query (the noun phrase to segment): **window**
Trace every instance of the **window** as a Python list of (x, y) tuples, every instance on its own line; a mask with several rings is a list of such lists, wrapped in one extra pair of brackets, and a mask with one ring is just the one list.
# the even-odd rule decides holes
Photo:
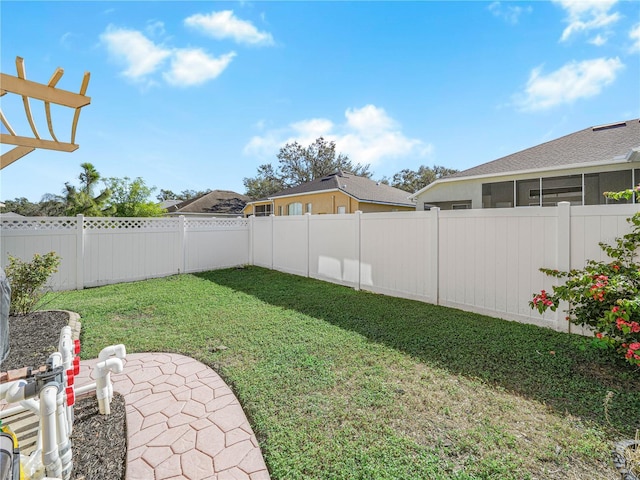
[(290, 203), (288, 206), (288, 215), (302, 215), (302, 203), (298, 202), (293, 202), (295, 203)]
[(452, 204), (452, 210), (470, 209), (471, 207), (470, 205), (466, 203), (461, 203), (463, 204)]
[(337, 209), (337, 213), (340, 214), (346, 214), (346, 206), (338, 206)]
[(582, 175), (574, 175), (570, 176), (542, 178), (542, 206), (555, 206), (560, 202), (569, 202), (573, 205), (582, 205)]
[(267, 204), (265, 205), (258, 205), (254, 207), (255, 216), (268, 216), (272, 214), (273, 213), (272, 206), (271, 204)]
[(312, 212), (312, 203), (307, 203), (306, 206), (306, 213), (307, 213), (311, 214)]
[(516, 181), (516, 206), (540, 206), (540, 178), (533, 179), (521, 180)]
[(482, 185), (482, 203), (483, 208), (505, 208), (514, 206), (514, 181), (507, 181), (505, 182), (500, 182), (485, 184)]
[[(561, 202), (569, 202), (573, 205), (590, 205), (624, 203), (633, 203), (633, 199), (612, 200), (602, 195), (608, 191), (615, 192), (632, 188), (634, 183), (640, 183), (640, 170), (623, 170), (615, 171), (552, 177), (524, 179), (515, 181), (515, 206), (555, 206)], [(482, 184), (482, 208), (488, 208), (513, 207), (514, 189), (514, 181)]]
[(590, 174), (585, 174), (584, 178), (585, 192), (585, 205), (625, 203), (632, 203), (631, 199), (627, 200), (623, 199), (617, 201), (605, 197), (603, 193), (607, 191), (615, 192), (625, 190), (631, 187), (633, 183), (631, 170), (622, 170), (624, 171), (605, 172)]

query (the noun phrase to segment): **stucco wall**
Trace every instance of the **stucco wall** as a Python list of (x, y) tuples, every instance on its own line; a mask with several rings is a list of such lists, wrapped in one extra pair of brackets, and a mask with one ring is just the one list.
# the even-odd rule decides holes
[[(334, 214), (338, 213), (340, 207), (345, 207), (345, 213), (354, 213), (359, 210), (366, 213), (377, 212), (406, 211), (414, 211), (414, 207), (407, 207), (369, 203), (362, 203), (340, 191), (335, 190), (324, 192), (278, 198), (274, 199), (274, 214), (279, 216), (279, 207), (282, 207), (282, 216), (288, 215), (288, 206), (289, 204), (298, 202), (302, 204), (302, 214), (307, 213), (307, 203), (312, 203), (312, 214)], [(252, 205), (248, 205), (245, 209), (245, 215), (250, 215), (254, 213)], [(271, 202), (260, 202), (259, 205), (270, 203)]]
[(363, 213), (384, 212), (407, 211), (415, 211), (415, 207), (406, 207), (390, 205), (373, 204), (361, 202), (360, 201), (358, 210), (362, 211)]

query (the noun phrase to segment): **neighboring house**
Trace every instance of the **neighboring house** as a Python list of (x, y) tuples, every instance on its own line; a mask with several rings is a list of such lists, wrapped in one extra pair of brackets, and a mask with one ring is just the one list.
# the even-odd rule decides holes
[(415, 211), (415, 204), (408, 198), (411, 193), (346, 172), (339, 171), (324, 177), (284, 190), (272, 195), (267, 198), (249, 202), (244, 209), (244, 215), (267, 216), (273, 214), (277, 216), (288, 215), (300, 215), (305, 213), (316, 214), (343, 214), (361, 211), (365, 213), (374, 212), (407, 211)]
[(158, 204), (161, 208), (167, 210), (172, 207), (173, 207), (178, 204), (184, 202), (181, 200), (164, 200)]
[(167, 208), (168, 215), (173, 216), (177, 216), (182, 215), (189, 216), (230, 217), (235, 217), (242, 216), (244, 207), (251, 198), (235, 192), (223, 190), (215, 190), (201, 196), (181, 202)]
[(626, 199), (616, 202), (603, 197), (603, 192), (629, 189), (640, 183), (640, 119), (635, 119), (616, 123), (591, 127), (472, 168), (435, 181), (411, 196), (417, 203), (417, 210), (427, 210), (434, 206), (444, 210), (471, 208), (498, 208), (528, 206), (555, 206), (558, 202), (567, 201), (574, 205), (589, 205), (613, 203), (627, 203)]

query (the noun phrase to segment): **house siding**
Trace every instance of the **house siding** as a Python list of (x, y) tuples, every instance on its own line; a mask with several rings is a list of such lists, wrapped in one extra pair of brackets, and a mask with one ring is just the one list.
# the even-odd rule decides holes
[[(424, 210), (425, 203), (430, 204), (441, 202), (450, 202), (454, 200), (471, 200), (473, 209), (482, 208), (482, 185), (487, 183), (512, 181), (565, 176), (607, 172), (626, 171), (640, 168), (640, 162), (626, 162), (615, 164), (576, 168), (561, 169), (526, 173), (467, 179), (462, 178), (455, 181), (446, 181), (439, 183), (419, 194), (415, 198), (417, 202), (416, 210)], [(635, 183), (640, 183), (640, 175), (636, 174)], [(628, 188), (632, 187), (631, 183)]]

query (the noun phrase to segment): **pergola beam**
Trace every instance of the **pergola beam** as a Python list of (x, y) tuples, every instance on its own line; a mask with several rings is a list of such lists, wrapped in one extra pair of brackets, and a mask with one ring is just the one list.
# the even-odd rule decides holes
[(51, 87), (7, 74), (0, 73), (0, 90), (48, 102), (73, 108), (80, 108), (91, 103), (91, 98), (86, 96), (60, 89)]
[(9, 165), (19, 159), (35, 150), (34, 147), (18, 146), (0, 156), (0, 169), (1, 169)]
[(58, 142), (50, 140), (38, 139), (27, 137), (4, 134), (0, 134), (0, 143), (25, 147), (40, 148), (67, 152), (71, 152), (78, 149), (79, 145), (70, 143)]

